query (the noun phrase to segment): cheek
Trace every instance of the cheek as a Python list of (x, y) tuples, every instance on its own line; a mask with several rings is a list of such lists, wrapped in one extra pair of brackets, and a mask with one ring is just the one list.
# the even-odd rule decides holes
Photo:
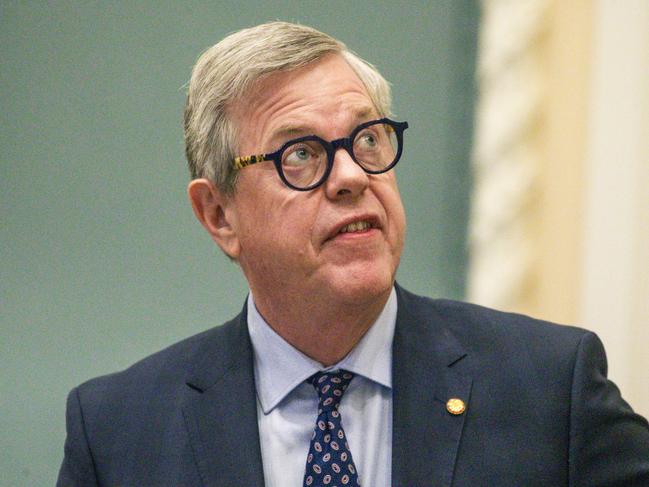
[(396, 181), (394, 177), (394, 173), (387, 173), (390, 177), (383, 182), (384, 184), (377, 188), (377, 195), (386, 213), (390, 229), (391, 237), (398, 243), (403, 243), (406, 225), (405, 212), (400, 195)]
[(399, 260), (404, 246), (406, 226), (405, 216), (402, 205), (399, 205), (399, 209), (395, 208), (393, 212), (389, 217), (391, 221), (391, 254)]
[(301, 202), (295, 201), (289, 197), (279, 201), (275, 199), (256, 199), (257, 203), (249, 206), (246, 212), (245, 219), (241, 224), (241, 242), (244, 250), (253, 251), (258, 257), (284, 260), (308, 253), (311, 248), (311, 242), (313, 227), (313, 220), (308, 206)]

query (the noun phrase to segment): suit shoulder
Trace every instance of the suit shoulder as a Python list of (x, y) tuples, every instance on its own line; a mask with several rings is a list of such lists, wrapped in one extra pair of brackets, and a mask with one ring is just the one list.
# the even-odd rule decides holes
[(101, 399), (106, 394), (113, 396), (122, 392), (126, 394), (135, 387), (145, 388), (155, 383), (158, 387), (164, 383), (175, 383), (184, 382), (184, 378), (193, 365), (196, 358), (206, 349), (219, 350), (219, 348), (227, 348), (233, 340), (233, 336), (239, 335), (245, 327), (240, 315), (224, 324), (204, 331), (175, 343), (136, 362), (124, 370), (93, 378), (76, 387), (81, 397)]
[(446, 299), (433, 299), (416, 295), (401, 289), (399, 304), (407, 308), (409, 313), (419, 317), (421, 322), (428, 323), (428, 326), (441, 326), (446, 328), (470, 349), (477, 348), (500, 348), (509, 344), (513, 346), (522, 346), (527, 349), (551, 350), (553, 348), (564, 351), (568, 349), (574, 351), (585, 335), (594, 335), (589, 331), (579, 327), (554, 323), (515, 313), (501, 311), (470, 303)]

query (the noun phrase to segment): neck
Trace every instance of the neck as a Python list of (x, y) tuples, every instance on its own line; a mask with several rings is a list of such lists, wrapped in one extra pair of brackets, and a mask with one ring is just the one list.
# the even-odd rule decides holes
[(350, 352), (376, 320), (385, 306), (391, 291), (391, 286), (387, 291), (364, 301), (352, 300), (345, 302), (333, 299), (319, 299), (315, 302), (305, 303), (303, 298), (296, 300), (284, 299), (280, 302), (260, 296), (252, 290), (257, 309), (274, 331), (298, 350), (326, 367), (339, 362)]

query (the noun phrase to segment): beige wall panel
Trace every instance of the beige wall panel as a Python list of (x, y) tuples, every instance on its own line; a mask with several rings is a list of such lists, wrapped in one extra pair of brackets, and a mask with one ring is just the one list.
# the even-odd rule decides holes
[(539, 239), (535, 294), (531, 298), (529, 312), (550, 320), (565, 323), (575, 323), (577, 318), (581, 237), (583, 186), (583, 167), (586, 143), (586, 122), (588, 114), (588, 84), (590, 72), (590, 55), (592, 15), (592, 0), (577, 0), (568, 2), (555, 1), (549, 15), (549, 30), (545, 53), (546, 99), (544, 116), (539, 135), (541, 162), (539, 170), (539, 199), (537, 209)]
[(611, 0), (596, 1), (593, 53), (593, 74), (590, 101), (592, 108), (589, 127), (589, 149), (586, 167), (585, 220), (582, 260), (583, 269), (581, 294), (580, 321), (600, 335), (608, 351), (611, 378), (616, 381), (633, 407), (645, 415), (649, 415), (649, 225), (649, 38), (649, 1), (637, 0), (622, 3)]

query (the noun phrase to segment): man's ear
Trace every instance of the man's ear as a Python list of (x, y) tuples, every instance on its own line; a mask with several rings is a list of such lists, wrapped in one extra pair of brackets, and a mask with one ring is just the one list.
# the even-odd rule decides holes
[(232, 259), (237, 260), (240, 252), (240, 244), (237, 232), (236, 212), (231, 198), (222, 192), (208, 179), (200, 178), (191, 181), (188, 186), (188, 195), (195, 214), (197, 218), (220, 248)]

